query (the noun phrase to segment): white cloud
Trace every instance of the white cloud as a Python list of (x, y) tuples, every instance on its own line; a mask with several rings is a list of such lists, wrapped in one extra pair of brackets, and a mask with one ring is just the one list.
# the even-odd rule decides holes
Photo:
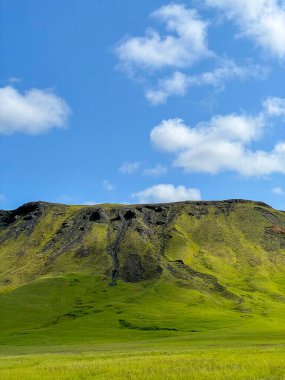
[(199, 189), (191, 188), (187, 188), (184, 186), (179, 186), (175, 187), (174, 185), (170, 184), (160, 184), (147, 188), (144, 190), (134, 194), (131, 196), (138, 199), (140, 203), (156, 203), (173, 202), (191, 200), (201, 200), (201, 194)]
[(172, 152), (189, 148), (189, 146), (201, 145), (206, 141), (220, 141), (224, 139), (238, 142), (239, 141), (246, 142), (258, 137), (260, 133), (260, 130), (264, 125), (262, 116), (254, 117), (244, 115), (240, 115), (230, 114), (232, 115), (220, 116), (221, 115), (215, 116), (208, 122), (198, 124), (195, 128), (191, 128), (186, 125), (182, 119), (174, 119), (164, 120), (151, 131), (151, 141), (159, 148), (166, 151)]
[(273, 194), (282, 196), (285, 195), (285, 194), (284, 190), (280, 187), (274, 187), (272, 190), (272, 192)]
[(46, 132), (50, 129), (56, 127), (61, 128), (65, 126), (70, 112), (69, 108), (65, 101), (48, 90), (44, 90), (32, 89), (23, 94), (11, 86), (0, 88), (0, 133), (4, 134), (23, 133), (34, 135), (40, 134)]
[(119, 169), (121, 173), (126, 174), (132, 174), (138, 170), (141, 165), (141, 163), (139, 162), (125, 162), (127, 163), (123, 163)]
[(119, 44), (116, 50), (121, 62), (128, 67), (141, 67), (157, 69), (164, 67), (189, 67), (195, 62), (212, 54), (208, 49), (207, 44), (207, 23), (200, 18), (195, 10), (187, 8), (184, 4), (180, 4), (171, 3), (163, 6), (152, 13), (151, 16), (159, 21), (165, 23), (167, 31), (173, 33), (162, 36), (154, 29), (148, 29), (144, 37), (136, 37), (128, 38)]
[(147, 168), (143, 170), (143, 175), (148, 176), (159, 176), (165, 174), (167, 171), (167, 167), (164, 166), (160, 164), (157, 164), (157, 165), (151, 168)]
[(103, 187), (106, 191), (110, 192), (114, 190), (115, 190), (115, 186), (108, 180), (104, 180), (103, 183)]
[(176, 71), (172, 76), (165, 79), (160, 80), (157, 89), (151, 89), (147, 90), (145, 96), (151, 103), (155, 105), (165, 103), (170, 96), (184, 96), (188, 90), (189, 84), (189, 77), (186, 75), (178, 71)]
[(165, 103), (170, 96), (184, 96), (190, 87), (197, 86), (210, 86), (222, 88), (224, 87), (227, 81), (235, 79), (246, 80), (244, 79), (251, 78), (264, 77), (266, 74), (266, 70), (258, 65), (240, 66), (230, 60), (226, 60), (221, 63), (219, 67), (213, 70), (194, 76), (185, 74), (179, 71), (174, 72), (171, 76), (163, 79), (160, 79), (156, 88), (151, 88), (147, 90), (145, 96), (154, 105)]
[(280, 98), (276, 97), (269, 97), (263, 104), (265, 110), (269, 116), (279, 117), (281, 116), (285, 116), (285, 99)]
[(240, 32), (240, 36), (249, 38), (262, 48), (273, 56), (280, 58), (285, 58), (285, 5), (283, 0), (204, 0), (204, 3), (209, 6), (224, 12), (225, 16), (239, 27)]
[[(139, 72), (139, 82), (145, 86), (145, 97), (153, 105), (163, 104), (172, 96), (181, 97), (186, 95), (191, 86), (210, 86), (222, 89), (228, 81), (235, 79), (244, 80), (248, 78), (259, 78), (265, 76), (267, 70), (257, 65), (239, 65), (230, 60), (221, 59), (212, 51), (208, 47), (207, 37), (209, 22), (201, 18), (195, 9), (191, 9), (183, 4), (171, 3), (158, 9), (151, 14), (152, 18), (164, 23), (167, 33), (164, 35), (156, 30), (148, 28), (144, 36), (127, 37), (115, 49), (120, 62), (120, 66), (127, 70), (134, 78)], [(226, 12), (229, 17), (234, 17), (232, 10), (239, 1), (229, 0), (204, 0), (208, 5), (218, 7)], [(189, 73), (190, 68), (196, 63), (209, 57), (214, 64), (213, 69), (194, 75)], [(154, 85), (154, 71), (163, 69), (167, 69), (168, 74), (158, 78), (158, 82)], [(254, 2), (267, 2), (275, 0), (249, 0)], [(242, 12), (243, 8), (238, 6), (238, 10)], [(248, 0), (241, 0), (242, 3), (247, 3)]]
[(261, 137), (269, 118), (266, 106), (264, 111), (254, 117), (246, 114), (238, 115), (234, 114), (223, 116), (214, 116), (208, 123), (200, 123), (194, 127), (189, 127), (180, 119), (172, 119), (163, 121), (151, 131), (151, 140), (154, 145), (163, 151), (175, 153), (174, 166), (182, 168), (190, 172), (205, 172), (215, 174), (225, 171), (233, 171), (245, 176), (264, 176), (273, 173), (285, 173), (285, 142), (278, 143), (271, 151), (255, 150), (250, 149), (250, 144)]
[(99, 203), (93, 200), (88, 200), (90, 201), (86, 201), (82, 203), (83, 205), (90, 206), (98, 204)]

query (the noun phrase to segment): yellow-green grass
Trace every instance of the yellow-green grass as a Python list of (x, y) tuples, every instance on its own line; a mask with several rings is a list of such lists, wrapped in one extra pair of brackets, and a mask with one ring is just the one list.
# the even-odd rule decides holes
[(9, 356), (0, 358), (0, 380), (12, 380), (16, 379), (27, 380), (61, 380), (90, 379), (127, 380), (142, 379), (146, 380), (185, 379), (216, 379), (265, 380), (284, 379), (285, 373), (285, 347), (270, 348), (251, 347), (253, 348), (232, 348), (222, 349), (218, 348), (196, 349), (185, 351), (160, 350), (144, 352), (140, 351), (127, 351), (100, 353), (92, 352), (80, 354), (49, 354), (41, 355)]

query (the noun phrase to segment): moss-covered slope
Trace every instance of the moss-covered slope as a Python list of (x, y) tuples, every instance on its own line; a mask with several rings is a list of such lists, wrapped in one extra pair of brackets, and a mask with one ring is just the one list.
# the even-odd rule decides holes
[(249, 330), (255, 325), (276, 334), (284, 328), (285, 316), (285, 214), (262, 203), (239, 200), (230, 200), (221, 202), (188, 202), (154, 205), (124, 205), (70, 206), (40, 202), (28, 203), (13, 211), (0, 211), (0, 317), (3, 342), (38, 342), (45, 339), (51, 344), (59, 339), (65, 342), (121, 338), (137, 335), (141, 338), (150, 333), (162, 335), (209, 331), (225, 328)]

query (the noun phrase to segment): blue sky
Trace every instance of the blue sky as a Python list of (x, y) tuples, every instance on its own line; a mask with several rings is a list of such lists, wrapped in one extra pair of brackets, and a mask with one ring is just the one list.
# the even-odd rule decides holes
[(58, 2), (43, 0), (1, 0), (0, 55), (0, 208), (11, 209), (29, 201), (40, 200), (72, 204), (158, 202), (182, 200), (244, 198), (264, 201), (277, 208), (285, 209), (285, 99), (285, 1), (274, 0), (213, 0), (174, 2), (161, 1), (99, 0), (62, 0)]

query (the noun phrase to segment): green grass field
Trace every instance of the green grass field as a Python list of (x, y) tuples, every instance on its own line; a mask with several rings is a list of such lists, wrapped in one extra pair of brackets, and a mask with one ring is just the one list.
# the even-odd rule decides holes
[(119, 351), (107, 346), (102, 347), (104, 352), (68, 353), (27, 355), (0, 357), (0, 380), (9, 380), (13, 379), (32, 380), (40, 379), (44, 380), (95, 379), (118, 379), (122, 380), (145, 379), (238, 379), (259, 379), (284, 379), (285, 373), (285, 352), (284, 347), (257, 347), (230, 348), (210, 347), (202, 349), (175, 350), (167, 346), (163, 349), (164, 343), (156, 342), (157, 349), (144, 351), (142, 347), (140, 351), (133, 349), (125, 349), (123, 344)]
[(44, 379), (187, 379), (283, 379), (285, 375), (285, 311), (282, 304), (273, 302), (264, 315), (264, 310), (256, 308), (254, 313), (242, 310), (236, 310), (234, 301), (205, 295), (202, 300), (200, 293), (193, 289), (181, 288), (162, 280), (153, 283), (143, 282), (132, 284), (121, 282), (115, 287), (110, 287), (105, 278), (76, 274), (57, 277), (45, 277), (0, 296), (1, 331), (0, 342), (0, 380), (21, 379), (25, 380)]

